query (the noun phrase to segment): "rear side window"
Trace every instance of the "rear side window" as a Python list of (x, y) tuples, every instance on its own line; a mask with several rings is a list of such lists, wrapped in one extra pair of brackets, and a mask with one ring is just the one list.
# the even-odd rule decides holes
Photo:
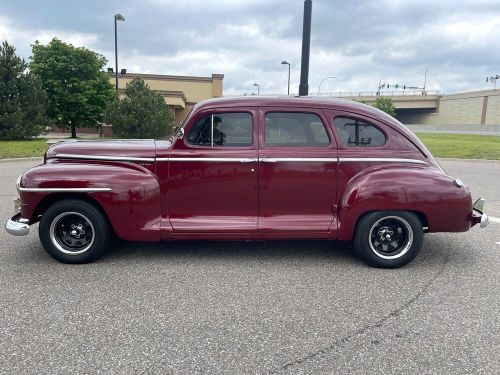
[(376, 147), (383, 146), (386, 142), (386, 136), (379, 128), (369, 123), (355, 119), (343, 117), (337, 117), (334, 121), (334, 125), (344, 145), (350, 147)]
[(317, 115), (308, 113), (286, 112), (274, 112), (265, 114), (265, 143), (270, 146), (283, 147), (290, 146), (294, 147), (321, 146), (327, 146), (330, 142), (327, 132), (321, 120)]
[(191, 129), (187, 138), (188, 143), (192, 145), (214, 147), (214, 146), (241, 147), (252, 145), (252, 116), (248, 113), (225, 113), (221, 114), (214, 114), (205, 116), (197, 120)]

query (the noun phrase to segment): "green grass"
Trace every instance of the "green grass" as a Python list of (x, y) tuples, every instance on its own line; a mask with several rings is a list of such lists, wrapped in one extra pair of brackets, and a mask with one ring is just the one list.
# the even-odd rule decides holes
[(47, 149), (47, 139), (32, 139), (34, 140), (12, 141), (0, 141), (0, 159), (7, 158), (36, 157), (41, 157)]
[(481, 159), (500, 160), (500, 136), (474, 135), (431, 133), (416, 133), (420, 139), (429, 149), (434, 157), (473, 159)]
[[(435, 157), (474, 159), (485, 159), (500, 160), (500, 136), (467, 135), (457, 134), (417, 133), (417, 135), (429, 149)], [(46, 139), (33, 139), (35, 140), (17, 141), (0, 141), (0, 159), (7, 158), (32, 157), (41, 157), (47, 148)]]

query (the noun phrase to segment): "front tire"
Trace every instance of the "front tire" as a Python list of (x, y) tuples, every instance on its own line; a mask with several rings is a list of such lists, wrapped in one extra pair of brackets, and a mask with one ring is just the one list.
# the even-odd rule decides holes
[(91, 204), (82, 200), (72, 199), (60, 201), (55, 203), (48, 208), (42, 216), (39, 227), (39, 235), (41, 243), (49, 255), (58, 260), (64, 263), (87, 263), (95, 260), (101, 256), (108, 247), (110, 236), (110, 232), (108, 222), (106, 218), (98, 208)]
[(418, 255), (423, 243), (423, 232), (421, 220), (414, 213), (403, 211), (380, 211), (366, 214), (360, 220), (357, 226), (354, 242), (354, 247), (356, 254), (368, 264), (372, 266), (384, 268), (395, 268), (403, 266), (410, 262)]

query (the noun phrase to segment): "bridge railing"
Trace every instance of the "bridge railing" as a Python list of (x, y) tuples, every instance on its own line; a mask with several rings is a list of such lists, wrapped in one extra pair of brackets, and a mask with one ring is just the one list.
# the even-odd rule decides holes
[(376, 91), (366, 92), (334, 92), (326, 93), (322, 92), (318, 94), (319, 93), (309, 93), (310, 96), (315, 96), (338, 97), (354, 97), (361, 96), (359, 97), (372, 96), (423, 96), (430, 95), (435, 96), (439, 95), (439, 90), (426, 90), (425, 92), (421, 90), (415, 90), (413, 91), (407, 90), (403, 91), (382, 91), (377, 93)]

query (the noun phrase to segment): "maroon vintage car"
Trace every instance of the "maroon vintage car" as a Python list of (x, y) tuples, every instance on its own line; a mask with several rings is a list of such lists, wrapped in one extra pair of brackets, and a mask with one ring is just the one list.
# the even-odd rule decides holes
[(39, 238), (48, 253), (62, 262), (79, 263), (95, 260), (104, 252), (113, 233), (122, 239), (134, 241), (152, 241), (186, 239), (332, 239), (353, 241), (355, 252), (369, 264), (381, 267), (399, 267), (411, 261), (421, 249), (424, 232), (463, 232), (475, 225), (486, 226), (489, 218), (483, 212), (483, 198), (473, 205), (468, 188), (459, 180), (447, 175), (413, 133), (393, 118), (367, 105), (335, 99), (245, 97), (208, 100), (196, 105), (172, 141), (130, 140), (61, 142), (49, 147), (43, 163), (23, 173), (16, 182), (21, 199), (16, 200), (16, 214), (6, 224), (7, 232), (17, 235), (27, 235), (30, 225), (40, 221)]

